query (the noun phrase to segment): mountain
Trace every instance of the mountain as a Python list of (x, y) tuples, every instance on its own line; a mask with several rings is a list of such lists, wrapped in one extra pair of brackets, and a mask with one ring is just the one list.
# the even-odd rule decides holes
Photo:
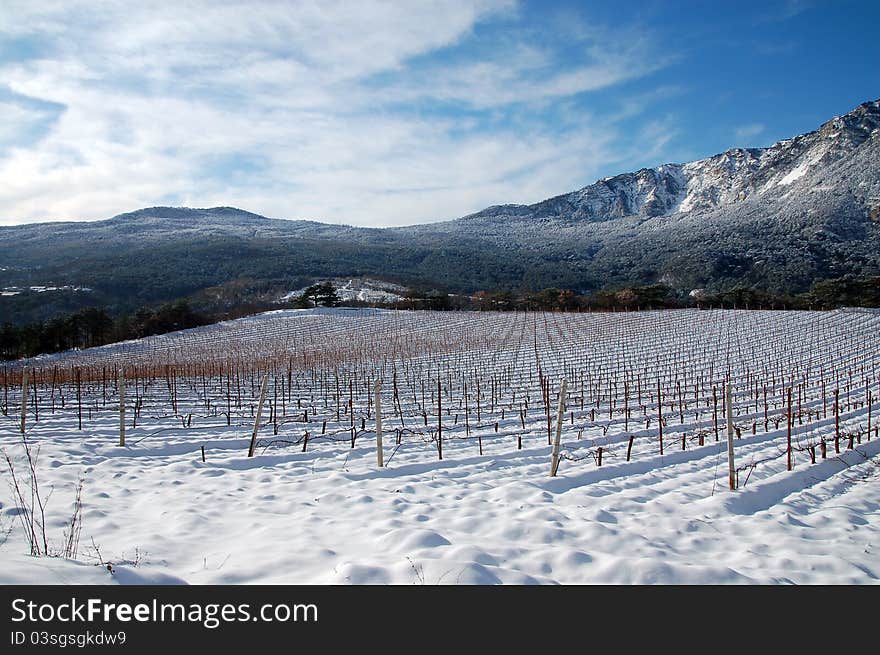
[(880, 264), (880, 100), (862, 104), (850, 113), (827, 122), (819, 130), (760, 149), (733, 149), (712, 157), (683, 165), (670, 164), (607, 178), (576, 191), (529, 206), (507, 205), (492, 207), (457, 221), (404, 229), (425, 238), (442, 236), (457, 243), (476, 238), (497, 248), (522, 250), (569, 262), (580, 274), (581, 285), (663, 282), (680, 289), (737, 284), (755, 285), (774, 291), (803, 291), (815, 280), (846, 275), (877, 275)]
[(818, 130), (759, 149), (735, 149), (689, 164), (667, 164), (606, 178), (581, 189), (531, 205), (499, 205), (456, 220), (402, 228), (374, 229), (324, 224), (311, 221), (272, 219), (231, 207), (204, 209), (153, 207), (94, 222), (38, 224), (0, 228), (0, 313), (19, 323), (94, 303), (127, 312), (141, 305), (194, 295), (199, 298), (272, 297), (322, 278), (367, 276), (405, 285), (435, 286), (457, 291), (497, 288), (565, 287), (585, 291), (612, 286), (663, 283), (685, 293), (695, 288), (720, 289), (744, 285), (774, 292), (802, 292), (817, 280), (880, 274), (880, 102), (874, 100), (824, 124)]

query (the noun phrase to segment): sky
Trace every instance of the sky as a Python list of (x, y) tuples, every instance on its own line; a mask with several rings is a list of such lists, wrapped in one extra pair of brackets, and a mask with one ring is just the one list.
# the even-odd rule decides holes
[(732, 147), (760, 147), (808, 131), (864, 102), (880, 98), (880, 2), (848, 0), (677, 1), (573, 2), (499, 0), (321, 1), (186, 0), (160, 1), (0, 0), (0, 225), (62, 220), (96, 220), (148, 206), (233, 206), (271, 217), (379, 227), (449, 220), (497, 204), (532, 203), (585, 186), (604, 177), (669, 162), (684, 162), (711, 156)]

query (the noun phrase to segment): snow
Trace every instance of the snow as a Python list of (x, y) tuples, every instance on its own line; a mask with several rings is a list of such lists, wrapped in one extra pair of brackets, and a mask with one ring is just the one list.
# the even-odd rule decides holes
[(303, 288), (291, 291), (281, 296), (279, 300), (281, 302), (287, 302), (297, 298), (301, 296), (308, 288), (307, 286)]
[(788, 185), (801, 178), (808, 171), (810, 164), (807, 162), (803, 162), (777, 182), (780, 185)]
[[(235, 344), (314, 343), (335, 344), (342, 352), (362, 334), (376, 334), (374, 359), (380, 363), (394, 351), (408, 426), (417, 431), (396, 447), (390, 363), (383, 387), (385, 468), (377, 469), (372, 420), (350, 448), (347, 415), (336, 423), (334, 399), (325, 407), (318, 393), (311, 424), (294, 420), (294, 398), (276, 437), (270, 422), (263, 425), (256, 457), (246, 457), (253, 420), (246, 408), (231, 423), (205, 409), (199, 386), (181, 381), (181, 415), (194, 414), (189, 428), (169, 412), (164, 378), (147, 388), (144, 414), (120, 448), (112, 394), (105, 411), (99, 384), (87, 394), (95, 415), (78, 432), (73, 399), (52, 414), (46, 393), (27, 438), (40, 448), (41, 485), (52, 491), (47, 529), (51, 545), (61, 542), (77, 478), (85, 478), (80, 560), (28, 556), (9, 488), (0, 484), (0, 527), (13, 529), (0, 548), (0, 584), (257, 584), (581, 584), (876, 583), (880, 574), (880, 439), (862, 440), (812, 464), (807, 451), (797, 450), (792, 472), (784, 466), (785, 422), (765, 429), (745, 377), (776, 361), (800, 362), (798, 377), (813, 395), (822, 368), (858, 371), (852, 405), (842, 404), (841, 430), (864, 430), (867, 416), (860, 370), (877, 390), (876, 366), (880, 361), (880, 312), (849, 310), (830, 313), (686, 311), (580, 315), (311, 310), (288, 310), (141, 341), (137, 349), (81, 351), (53, 361), (57, 364), (168, 359), (198, 361), (208, 343), (230, 351)], [(664, 455), (656, 450), (656, 419), (647, 429), (639, 406), (625, 431), (622, 411), (609, 418), (606, 398), (595, 421), (589, 418), (591, 401), (581, 410), (575, 366), (606, 376), (624, 361), (648, 375), (654, 362), (673, 352), (694, 366), (678, 369), (709, 380), (708, 392), (724, 378), (721, 363), (729, 332), (736, 340), (731, 352), (738, 424), (759, 420), (756, 435), (746, 428), (734, 444), (741, 470), (739, 490), (727, 490), (726, 442), (711, 436), (711, 407), (691, 405), (680, 424), (677, 408), (669, 409)], [(405, 381), (407, 372), (444, 370), (448, 363), (459, 376), (521, 371), (519, 393), (531, 388), (532, 404), (522, 431), (518, 411), (489, 410), (488, 382), (483, 388), (482, 421), (477, 420), (471, 393), (471, 437), (465, 439), (459, 387), (444, 401), (458, 420), (444, 412), (443, 457), (440, 461)], [(543, 370), (555, 388), (564, 370), (570, 379), (559, 477), (549, 477), (550, 449), (537, 381), (527, 382), (535, 363), (533, 329), (537, 338)], [(804, 447), (819, 435), (833, 438), (834, 420), (831, 413), (795, 425), (794, 441)], [(0, 446), (21, 462), (19, 439), (12, 413), (0, 417)], [(462, 335), (449, 349), (426, 357), (422, 349), (441, 330)], [(697, 427), (710, 433), (702, 447), (691, 438), (682, 451), (681, 433), (693, 436)], [(307, 446), (269, 442), (299, 439), (307, 428), (313, 435)], [(355, 398), (356, 416), (365, 416), (366, 394)], [(607, 449), (601, 468), (591, 455), (599, 444)], [(632, 460), (624, 458), (629, 434), (636, 436)], [(818, 413), (822, 401), (811, 394), (804, 405)], [(245, 407), (253, 406), (248, 380), (244, 380)], [(320, 437), (322, 419), (337, 437)], [(880, 414), (875, 394), (873, 420)], [(214, 396), (225, 412), (225, 397)]]
[[(46, 286), (40, 285), (38, 286), (29, 286), (26, 290), (37, 293), (42, 293), (52, 291), (92, 292), (92, 288), (66, 285), (62, 286)], [(5, 287), (0, 292), (0, 296), (13, 296), (21, 294), (24, 290), (18, 287)]]
[[(404, 299), (405, 288), (401, 286), (367, 278), (356, 278), (354, 279), (335, 279), (330, 281), (335, 287), (338, 297), (344, 302), (358, 301), (368, 303), (385, 303), (389, 304), (398, 302)], [(279, 300), (283, 302), (289, 301), (299, 297), (308, 287), (291, 291), (283, 295)]]
[(405, 298), (401, 295), (388, 289), (394, 289), (403, 292), (404, 288), (394, 285), (388, 285), (371, 281), (366, 281), (350, 280), (337, 288), (337, 293), (343, 301), (354, 301), (380, 303), (392, 303), (399, 302)]
[(686, 164), (681, 168), (684, 181), (683, 192), (673, 210), (677, 212), (703, 211), (721, 205), (726, 205), (738, 202), (749, 196), (753, 191), (753, 181), (764, 163), (768, 149), (733, 149), (718, 155)]
[[(800, 163), (793, 169), (778, 181), (776, 185), (786, 186), (791, 184), (805, 175), (811, 167), (815, 166), (821, 162), (822, 158), (826, 156), (832, 148), (832, 144), (827, 140), (817, 142), (813, 147), (804, 154)], [(831, 140), (833, 142), (839, 135), (835, 134)]]

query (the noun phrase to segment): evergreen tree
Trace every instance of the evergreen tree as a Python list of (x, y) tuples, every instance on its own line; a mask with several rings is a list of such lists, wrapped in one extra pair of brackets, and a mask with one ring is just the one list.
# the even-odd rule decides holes
[(312, 306), (317, 307), (321, 306), (326, 307), (334, 307), (339, 305), (341, 301), (332, 283), (330, 281), (309, 286), (301, 295), (298, 304), (304, 307)]

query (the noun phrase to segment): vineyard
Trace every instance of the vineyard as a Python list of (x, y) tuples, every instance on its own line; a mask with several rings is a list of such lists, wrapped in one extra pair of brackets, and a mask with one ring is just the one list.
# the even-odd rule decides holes
[[(0, 549), (0, 561), (17, 561), (21, 553), (65, 555), (76, 561), (116, 565), (116, 575), (148, 582), (168, 575), (194, 582), (380, 583), (791, 582), (876, 582), (877, 484), (880, 447), (880, 312), (856, 309), (822, 312), (692, 310), (604, 313), (411, 312), (331, 309), (283, 311), (120, 344), (16, 362), (3, 368), (0, 442), (9, 459), (3, 477), (18, 479), (0, 489), (7, 539)], [(28, 559), (16, 581), (57, 582), (52, 576), (108, 576), (103, 566), (67, 569), (59, 558)], [(44, 494), (30, 494), (35, 476)]]

